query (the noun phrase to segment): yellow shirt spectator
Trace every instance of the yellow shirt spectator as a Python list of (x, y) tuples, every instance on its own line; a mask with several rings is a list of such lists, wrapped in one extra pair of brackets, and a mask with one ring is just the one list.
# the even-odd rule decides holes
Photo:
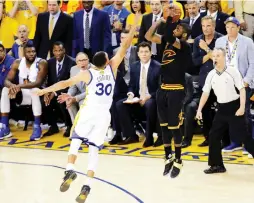
[[(14, 43), (14, 37), (17, 33), (18, 28), (18, 24), (17, 21), (7, 16), (7, 14), (9, 11), (5, 9), (3, 9), (3, 12), (1, 20), (0, 29), (0, 40), (2, 44), (3, 44), (6, 49), (10, 49)], [(0, 6), (4, 6), (5, 8), (4, 4), (1, 4)]]
[[(17, 21), (18, 25), (19, 25), (23, 24), (27, 26), (29, 30), (29, 39), (33, 39), (34, 37), (36, 27), (37, 13), (34, 15), (29, 8), (26, 1), (19, 1), (17, 10), (13, 18), (13, 19)], [(43, 11), (45, 11), (46, 1), (32, 0), (31, 0), (31, 4), (38, 9), (38, 12)], [(13, 9), (14, 6), (16, 1), (6, 1), (6, 10), (7, 12)]]
[[(222, 12), (229, 14), (227, 15), (232, 15), (232, 14), (234, 11), (234, 5), (230, 6), (228, 2), (230, 0), (221, 0), (221, 6)], [(233, 5), (233, 0), (232, 3)]]
[[(124, 7), (130, 12), (131, 12), (130, 5), (130, 1), (132, 0), (126, 0), (124, 4)], [(152, 12), (151, 8), (150, 7), (150, 1), (148, 1), (146, 0), (146, 12), (148, 13)]]
[[(127, 18), (126, 25), (126, 29), (128, 29), (129, 30), (134, 23), (135, 15), (136, 14), (131, 13)], [(142, 16), (139, 21), (138, 26), (136, 30), (136, 32), (132, 41), (132, 45), (133, 45), (137, 44), (138, 40), (139, 31), (141, 26), (142, 20)], [(143, 13), (145, 14), (141, 14), (144, 15), (148, 13)]]

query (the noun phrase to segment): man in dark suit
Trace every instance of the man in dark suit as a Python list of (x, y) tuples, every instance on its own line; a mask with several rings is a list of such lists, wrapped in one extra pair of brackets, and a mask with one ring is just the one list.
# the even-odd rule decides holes
[[(153, 12), (146, 15), (144, 15), (142, 21), (139, 33), (138, 44), (144, 41), (148, 41), (145, 39), (145, 35), (151, 26), (153, 22), (155, 22), (161, 18), (162, 16), (162, 4), (160, 0), (152, 0), (150, 6)], [(163, 50), (162, 49), (161, 44), (159, 44), (151, 43), (152, 51), (152, 58), (160, 62), (161, 62), (162, 58), (162, 54)], [(164, 31), (163, 26), (163, 24), (162, 24), (158, 27), (157, 32), (157, 33), (162, 35)]]
[(42, 13), (38, 15), (34, 40), (34, 44), (39, 57), (46, 59), (47, 57), (47, 59), (52, 58), (53, 54), (52, 50), (54, 42), (59, 41), (63, 42), (65, 45), (65, 49), (67, 54), (71, 54), (72, 48), (72, 38), (73, 22), (72, 17), (64, 13), (62, 13), (59, 6), (61, 1), (57, 1), (49, 0), (48, 3), (48, 12)]
[(219, 10), (219, 6), (220, 2), (217, 0), (209, 0), (205, 2), (207, 3), (206, 4), (207, 10), (208, 11), (201, 13), (201, 18), (207, 15), (210, 16), (212, 16), (216, 22), (216, 24), (215, 31), (224, 35), (226, 35), (227, 34), (226, 29), (225, 23), (224, 23), (229, 16), (229, 15), (220, 11)]
[(199, 5), (197, 1), (193, 0), (189, 0), (188, 2), (187, 0), (187, 6), (189, 14), (189, 17), (186, 18), (181, 21), (183, 23), (189, 24), (192, 29), (191, 36), (190, 35), (190, 40), (188, 42), (192, 44), (194, 39), (198, 36), (202, 34), (201, 19), (199, 11)]
[(78, 52), (85, 52), (88, 56), (91, 63), (94, 54), (99, 51), (104, 51), (108, 53), (109, 57), (111, 57), (113, 53), (112, 48), (111, 29), (110, 20), (108, 14), (93, 7), (94, 1), (92, 0), (82, 0), (84, 10), (79, 11), (74, 13), (73, 38), (73, 52), (72, 54), (74, 58)]
[[(151, 45), (147, 42), (143, 42), (138, 45), (137, 49), (140, 60), (131, 65), (130, 70), (130, 81), (129, 85), (128, 100), (124, 99), (117, 102), (116, 106), (118, 115), (119, 115), (121, 128), (123, 136), (127, 138), (122, 144), (127, 144), (134, 143), (139, 141), (139, 139), (135, 132), (132, 117), (133, 114), (135, 118), (139, 118), (141, 120), (146, 120), (146, 140), (143, 145), (145, 147), (152, 146), (154, 142), (153, 138), (153, 134), (156, 130), (157, 117), (156, 94), (159, 84), (160, 64), (156, 61), (151, 58)], [(135, 101), (135, 97), (137, 97), (141, 100)]]
[[(70, 75), (70, 69), (76, 64), (73, 58), (65, 54), (64, 44), (61, 42), (55, 42), (53, 46), (53, 51), (54, 57), (48, 60), (48, 77), (47, 86), (50, 86), (62, 80), (66, 80), (69, 79)], [(57, 96), (59, 96), (62, 92), (66, 93), (68, 89), (64, 89), (66, 90), (45, 94), (43, 100), (44, 112), (47, 120), (50, 126), (49, 130), (42, 136), (50, 136), (54, 134), (59, 132), (57, 124), (57, 119), (56, 115), (53, 111), (54, 109), (56, 110), (60, 109), (61, 112), (63, 116), (63, 119), (67, 128), (66, 132), (64, 134), (65, 137), (69, 137), (72, 124), (70, 116), (66, 108), (66, 107), (65, 103), (59, 104), (57, 101)]]

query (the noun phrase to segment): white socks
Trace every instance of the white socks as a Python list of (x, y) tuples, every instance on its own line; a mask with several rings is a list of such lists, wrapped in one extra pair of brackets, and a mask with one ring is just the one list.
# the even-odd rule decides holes
[(66, 167), (66, 171), (71, 170), (75, 170), (74, 165), (75, 164), (69, 163), (68, 163)]

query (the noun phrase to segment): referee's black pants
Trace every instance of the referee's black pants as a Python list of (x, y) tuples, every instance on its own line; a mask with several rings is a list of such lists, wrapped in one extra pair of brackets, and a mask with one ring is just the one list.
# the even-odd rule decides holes
[(223, 166), (223, 161), (221, 151), (221, 141), (228, 130), (231, 136), (232, 134), (239, 142), (243, 142), (247, 151), (254, 156), (254, 141), (249, 133), (247, 133), (245, 116), (235, 116), (236, 111), (240, 108), (240, 99), (233, 101), (228, 103), (218, 104), (218, 110), (215, 116), (210, 133), (209, 138), (209, 156), (208, 165), (213, 166)]
[(209, 141), (209, 134), (212, 127), (213, 119), (214, 121), (215, 111), (212, 107), (217, 100), (217, 99), (213, 91), (212, 90), (207, 101), (202, 111), (203, 117), (203, 133), (206, 140)]

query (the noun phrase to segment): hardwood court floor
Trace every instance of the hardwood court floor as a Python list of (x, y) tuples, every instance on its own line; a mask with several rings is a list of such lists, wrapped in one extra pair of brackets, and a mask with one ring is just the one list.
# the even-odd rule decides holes
[[(236, 203), (240, 202), (249, 203), (253, 203), (254, 173), (253, 160), (248, 159), (239, 152), (225, 156), (226, 165), (228, 172), (224, 174), (214, 175), (206, 175), (202, 172), (207, 166), (207, 148), (198, 148), (196, 145), (202, 141), (202, 137), (196, 137), (192, 147), (183, 150), (184, 166), (183, 170), (179, 177), (173, 180), (162, 176), (163, 166), (163, 162), (162, 158), (163, 152), (163, 148), (152, 148), (142, 149), (142, 143), (126, 146), (107, 146), (101, 152), (99, 165), (95, 180), (92, 185), (91, 193), (86, 203), (157, 203), (212, 203), (216, 202), (221, 203)], [(82, 185), (85, 183), (85, 174), (87, 166), (87, 149), (84, 145), (80, 150), (80, 152), (75, 169), (80, 172), (77, 179), (67, 193), (60, 193), (59, 188), (66, 164), (69, 139), (63, 138), (61, 134), (42, 139), (36, 142), (29, 142), (30, 129), (25, 132), (19, 129), (13, 129), (14, 137), (4, 141), (0, 142), (0, 203), (74, 203)]]

